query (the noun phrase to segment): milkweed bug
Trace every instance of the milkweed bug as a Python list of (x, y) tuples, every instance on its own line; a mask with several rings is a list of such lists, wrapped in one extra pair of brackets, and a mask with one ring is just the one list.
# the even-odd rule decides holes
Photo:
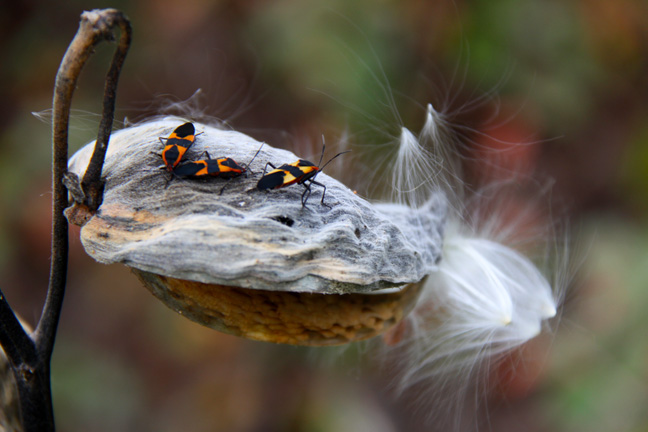
[(240, 165), (232, 159), (228, 157), (213, 159), (210, 158), (209, 154), (205, 152), (207, 159), (188, 162), (178, 166), (173, 170), (173, 174), (180, 177), (196, 177), (209, 176), (225, 178), (227, 179), (239, 176), (246, 172), (246, 168)]
[[(161, 137), (159, 139), (161, 143), (165, 146), (161, 156), (164, 162), (167, 171), (172, 172), (178, 165), (186, 151), (194, 144), (195, 136), (195, 129), (193, 123), (187, 122), (178, 127), (165, 139)], [(162, 141), (166, 139), (166, 143)]]
[[(350, 150), (339, 153), (330, 159), (320, 168), (325, 149), (325, 144), (323, 144), (322, 153), (317, 167), (312, 162), (302, 159), (290, 164), (283, 164), (277, 169), (272, 163), (268, 162), (264, 169), (263, 175), (257, 184), (257, 189), (261, 191), (272, 189), (277, 189), (296, 184), (300, 184), (304, 186), (305, 190), (301, 197), (302, 207), (305, 207), (308, 199), (311, 193), (311, 186), (314, 184), (324, 188), (320, 204), (330, 207), (324, 203), (324, 199), (327, 186), (315, 181), (315, 177), (333, 160), (342, 154), (350, 152)], [(267, 166), (273, 167), (273, 171), (266, 174)]]
[[(248, 164), (239, 164), (231, 158), (227, 157), (223, 157), (215, 159), (211, 159), (209, 153), (205, 151), (207, 159), (188, 162), (178, 166), (171, 172), (178, 177), (202, 177), (207, 176), (224, 178), (228, 180), (237, 177), (250, 171), (249, 167), (260, 151), (264, 144), (263, 142)], [(225, 185), (220, 191), (221, 195), (225, 188)]]
[(265, 143), (262, 144), (248, 164), (239, 164), (231, 158), (227, 157), (212, 159), (207, 151), (203, 152), (207, 159), (188, 162), (178, 166), (173, 170), (173, 174), (180, 177), (199, 177), (206, 176), (219, 177), (227, 179), (237, 177), (247, 172), (251, 163), (252, 163)]

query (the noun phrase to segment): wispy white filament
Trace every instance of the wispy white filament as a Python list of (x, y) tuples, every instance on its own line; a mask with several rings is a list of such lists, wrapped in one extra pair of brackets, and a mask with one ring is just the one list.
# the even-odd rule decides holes
[(459, 375), (470, 371), (481, 362), (524, 343), (540, 333), (543, 321), (556, 315), (556, 307), (551, 286), (533, 263), (522, 254), (506, 246), (484, 238), (466, 237), (453, 229), (447, 234), (443, 257), (438, 271), (429, 276), (418, 306), (409, 317), (410, 333), (403, 341), (403, 346), (408, 348), (408, 359), (411, 363), (400, 379), (401, 390), (423, 379), (442, 374)]
[[(497, 240), (497, 233), (488, 228), (481, 233), (478, 227), (472, 226), (456, 207), (451, 212), (445, 237), (442, 258), (437, 271), (429, 275), (417, 307), (409, 316), (403, 337), (396, 344), (397, 350), (406, 363), (397, 384), (401, 390), (429, 377), (441, 378), (445, 381), (451, 377), (465, 379), (494, 356), (512, 349), (526, 342), (540, 333), (544, 321), (556, 315), (557, 304), (552, 286), (534, 263), (523, 254)], [(429, 104), (426, 115), (426, 121), (418, 137), (406, 129), (402, 129), (393, 175), (393, 188), (398, 200), (414, 206), (424, 201), (431, 190), (444, 189), (457, 184), (458, 173), (454, 170), (446, 138), (450, 134), (442, 116)], [(496, 221), (481, 221), (484, 226), (489, 227), (501, 225)], [(462, 191), (453, 190), (451, 194), (462, 197)], [(496, 218), (502, 213), (495, 211), (491, 214)]]
[(403, 127), (400, 134), (398, 151), (394, 165), (393, 177), (392, 181), (393, 199), (400, 204), (406, 204), (412, 207), (417, 207), (428, 200), (431, 194), (431, 190), (436, 188), (435, 173), (439, 173), (439, 163), (436, 159), (434, 154), (425, 149), (414, 134), (407, 129)]

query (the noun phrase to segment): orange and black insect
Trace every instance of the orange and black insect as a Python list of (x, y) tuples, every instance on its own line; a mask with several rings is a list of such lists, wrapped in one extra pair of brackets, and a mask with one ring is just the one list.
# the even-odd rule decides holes
[[(300, 184), (304, 186), (305, 190), (301, 197), (302, 207), (305, 207), (308, 199), (311, 193), (311, 186), (314, 184), (324, 188), (320, 204), (330, 207), (324, 203), (324, 199), (327, 186), (315, 181), (315, 177), (333, 160), (339, 156), (350, 151), (346, 151), (339, 153), (329, 160), (320, 168), (325, 148), (323, 144), (322, 153), (317, 167), (310, 161), (300, 159), (294, 163), (288, 164), (284, 164), (277, 168), (269, 161), (265, 166), (263, 175), (257, 184), (257, 189), (261, 191), (281, 188), (295, 184)], [(267, 166), (273, 167), (273, 170), (266, 174)]]
[[(168, 172), (173, 172), (180, 162), (184, 155), (194, 143), (195, 137), (195, 129), (193, 123), (188, 122), (176, 128), (167, 139), (159, 137), (161, 143), (165, 146), (161, 156)], [(166, 139), (166, 143), (162, 141)]]
[(245, 167), (240, 165), (232, 159), (228, 157), (224, 157), (215, 159), (211, 159), (208, 153), (205, 152), (207, 159), (188, 162), (178, 166), (173, 170), (173, 174), (179, 177), (199, 177), (208, 176), (219, 177), (228, 179), (240, 176), (247, 171)]
[(248, 164), (239, 164), (231, 158), (227, 157), (223, 157), (215, 159), (211, 159), (209, 153), (205, 151), (207, 159), (188, 162), (178, 166), (173, 170), (173, 174), (179, 177), (200, 177), (207, 176), (218, 177), (228, 179), (234, 178), (246, 173), (249, 169), (250, 164), (254, 161), (264, 144), (262, 144)]

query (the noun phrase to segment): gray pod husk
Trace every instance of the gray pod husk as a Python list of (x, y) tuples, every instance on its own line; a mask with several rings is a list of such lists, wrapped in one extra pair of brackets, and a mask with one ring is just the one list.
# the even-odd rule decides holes
[[(319, 294), (363, 294), (382, 295), (400, 291), (409, 284), (416, 285), (435, 269), (440, 258), (446, 207), (444, 196), (440, 192), (419, 209), (393, 204), (371, 204), (325, 173), (319, 173), (316, 180), (326, 186), (326, 207), (320, 204), (322, 188), (315, 185), (307, 207), (301, 205), (302, 184), (271, 191), (257, 191), (256, 185), (267, 162), (277, 165), (296, 161), (300, 157), (265, 143), (246, 175), (229, 180), (218, 178), (196, 179), (174, 179), (166, 187), (170, 174), (162, 169), (160, 137), (166, 137), (184, 121), (174, 118), (151, 121), (116, 132), (111, 136), (103, 172), (105, 187), (103, 203), (95, 215), (91, 215), (81, 229), (81, 239), (86, 252), (101, 263), (123, 263), (135, 269), (148, 288), (172, 308), (182, 313), (182, 302), (170, 300), (158, 283), (160, 278), (282, 293)], [(228, 156), (240, 163), (248, 163), (262, 144), (243, 134), (195, 123), (197, 136), (194, 144), (184, 156), (183, 161), (203, 159), (205, 150), (214, 158)], [(95, 143), (91, 143), (77, 152), (70, 160), (69, 171), (81, 177), (87, 166)], [(190, 317), (202, 324), (221, 329), (220, 324), (209, 325), (209, 320), (200, 318), (215, 313), (207, 311), (196, 313), (195, 304)]]

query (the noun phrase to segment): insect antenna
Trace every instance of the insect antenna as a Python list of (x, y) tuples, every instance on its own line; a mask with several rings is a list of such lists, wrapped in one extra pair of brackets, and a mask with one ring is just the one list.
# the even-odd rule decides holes
[(325, 149), (325, 138), (323, 133), (322, 135), (322, 145), (323, 143), (320, 159), (317, 166), (320, 167), (321, 165), (322, 160), (324, 155)]
[(339, 153), (334, 156), (325, 163), (323, 167), (321, 164), (323, 157), (325, 149), (325, 146), (324, 135), (322, 135), (323, 147), (321, 156), (317, 166), (318, 166), (318, 170), (316, 174), (323, 170), (329, 163), (339, 156), (343, 154), (351, 152), (351, 150), (347, 150)]
[(320, 168), (319, 168), (318, 172), (323, 170), (328, 164), (339, 156), (343, 154), (351, 152), (353, 150), (347, 150), (337, 154), (330, 159)]
[(249, 171), (253, 173), (254, 172), (250, 169), (249, 168), (251, 164), (257, 156), (265, 144), (266, 143), (262, 143), (258, 150), (256, 152), (251, 160), (246, 164), (242, 164), (242, 166), (244, 166), (246, 170), (246, 174), (248, 170)]

